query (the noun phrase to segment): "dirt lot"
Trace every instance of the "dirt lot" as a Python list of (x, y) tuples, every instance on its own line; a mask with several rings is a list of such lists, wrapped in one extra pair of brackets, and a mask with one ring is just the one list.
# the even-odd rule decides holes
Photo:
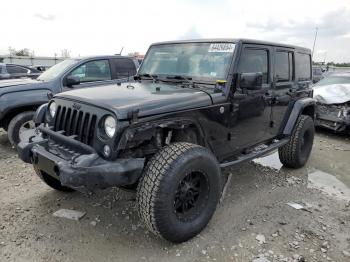
[[(135, 208), (135, 194), (112, 188), (90, 196), (77, 193), (65, 194), (53, 191), (40, 181), (30, 165), (25, 164), (16, 158), (16, 153), (9, 145), (4, 132), (0, 131), (0, 261), (242, 261), (350, 261), (350, 140), (344, 136), (337, 136), (324, 132), (319, 132), (316, 138), (312, 156), (306, 167), (298, 170), (291, 170), (282, 168), (275, 154), (230, 170), (225, 170), (225, 174), (232, 174), (225, 196), (209, 225), (199, 236), (186, 243), (175, 245), (156, 238), (143, 227), (138, 218)], [(72, 209), (87, 212), (80, 222), (54, 217), (53, 213), (62, 208)], [(298, 210), (286, 204), (290, 202), (302, 204), (306, 209)]]

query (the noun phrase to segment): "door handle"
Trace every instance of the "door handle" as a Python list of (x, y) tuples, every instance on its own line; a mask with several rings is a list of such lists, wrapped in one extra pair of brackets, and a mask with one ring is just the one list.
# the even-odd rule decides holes
[(270, 99), (274, 98), (274, 95), (268, 92), (267, 91), (264, 95), (265, 100), (266, 99)]
[(275, 95), (269, 93), (265, 93), (264, 98), (265, 100), (270, 101), (271, 101), (271, 104), (274, 104), (279, 101), (278, 97)]
[(295, 88), (291, 88), (285, 93), (290, 96), (294, 96), (297, 92), (297, 89)]

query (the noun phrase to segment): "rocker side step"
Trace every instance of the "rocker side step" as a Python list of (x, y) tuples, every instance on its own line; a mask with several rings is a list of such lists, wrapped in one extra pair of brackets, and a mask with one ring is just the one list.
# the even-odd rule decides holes
[(241, 163), (247, 161), (249, 161), (253, 159), (263, 155), (280, 147), (288, 143), (289, 139), (290, 138), (286, 138), (282, 139), (272, 143), (266, 147), (262, 149), (258, 150), (253, 150), (252, 152), (238, 156), (237, 159), (236, 159), (232, 161), (220, 163), (220, 167), (223, 168)]

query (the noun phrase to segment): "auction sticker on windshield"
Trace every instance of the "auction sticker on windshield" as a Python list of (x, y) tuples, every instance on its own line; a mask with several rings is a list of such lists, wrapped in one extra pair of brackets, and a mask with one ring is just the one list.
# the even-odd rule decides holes
[(209, 48), (208, 52), (224, 52), (233, 53), (235, 46), (235, 44), (231, 43), (214, 43), (209, 46)]

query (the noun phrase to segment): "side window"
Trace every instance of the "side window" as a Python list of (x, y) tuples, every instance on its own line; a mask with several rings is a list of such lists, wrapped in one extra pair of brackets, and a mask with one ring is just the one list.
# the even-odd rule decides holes
[(6, 68), (8, 73), (11, 74), (20, 73), (24, 74), (28, 73), (28, 69), (18, 66), (11, 65), (7, 65)]
[(290, 81), (292, 77), (292, 53), (290, 52), (282, 51), (278, 51), (276, 52), (275, 61), (275, 77), (277, 82), (283, 82)]
[(241, 56), (239, 63), (238, 70), (239, 73), (254, 73), (261, 72), (263, 75), (263, 83), (268, 83), (268, 50), (262, 49), (245, 48), (242, 53)]
[(93, 61), (87, 62), (81, 65), (72, 71), (70, 75), (76, 76), (80, 76), (81, 82), (89, 82), (96, 81), (111, 80), (111, 74), (108, 60), (95, 60), (97, 61)]
[(311, 80), (311, 56), (308, 54), (296, 53), (295, 56), (295, 63), (296, 79), (299, 81)]
[(134, 76), (136, 73), (136, 68), (134, 63), (131, 59), (125, 58), (115, 58), (117, 59), (112, 59), (112, 63), (116, 74), (116, 77), (117, 79), (130, 77), (130, 76)]
[(37, 69), (33, 68), (29, 69), (30, 71), (30, 73), (41, 73), (41, 71)]

